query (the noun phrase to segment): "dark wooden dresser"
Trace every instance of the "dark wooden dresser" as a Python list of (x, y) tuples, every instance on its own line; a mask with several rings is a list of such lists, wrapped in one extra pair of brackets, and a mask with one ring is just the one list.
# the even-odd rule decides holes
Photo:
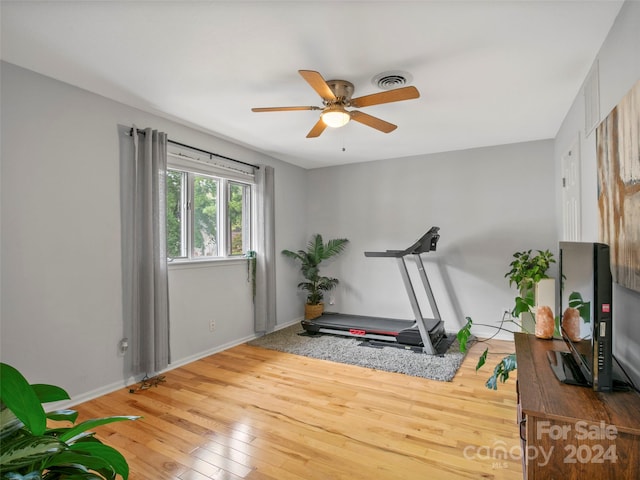
[(515, 341), (518, 370), (518, 416), (523, 456), (524, 479), (564, 480), (577, 479), (601, 480), (623, 479), (640, 480), (640, 394), (634, 391), (605, 393), (596, 392), (588, 388), (563, 384), (554, 376), (546, 353), (551, 350), (567, 351), (564, 341), (558, 340), (541, 340), (530, 334), (515, 333)]

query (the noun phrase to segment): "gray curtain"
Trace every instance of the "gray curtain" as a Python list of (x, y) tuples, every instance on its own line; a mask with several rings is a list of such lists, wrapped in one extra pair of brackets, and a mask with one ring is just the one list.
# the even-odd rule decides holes
[(133, 373), (152, 374), (165, 369), (170, 361), (169, 338), (169, 312), (166, 237), (166, 192), (167, 134), (150, 129), (138, 130), (134, 127), (131, 132), (132, 147), (121, 163), (121, 189), (123, 288), (123, 307), (125, 325), (129, 325), (131, 333), (130, 346)]
[(254, 311), (254, 329), (256, 333), (261, 334), (273, 331), (276, 324), (275, 255), (275, 222), (274, 199), (274, 171), (273, 167), (261, 165), (255, 172), (255, 176), (257, 187), (257, 223), (258, 227), (256, 251), (257, 256), (256, 271), (256, 291)]

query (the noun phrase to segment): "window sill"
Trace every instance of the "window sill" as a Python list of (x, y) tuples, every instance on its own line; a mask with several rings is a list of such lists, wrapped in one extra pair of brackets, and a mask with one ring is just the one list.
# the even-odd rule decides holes
[(168, 269), (173, 270), (199, 268), (212, 268), (246, 263), (247, 258), (243, 257), (236, 257), (232, 258), (221, 258), (201, 260), (175, 260), (168, 263)]

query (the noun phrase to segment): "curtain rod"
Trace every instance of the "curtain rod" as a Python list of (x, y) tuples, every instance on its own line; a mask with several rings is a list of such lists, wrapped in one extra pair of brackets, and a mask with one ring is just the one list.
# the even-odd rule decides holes
[[(255, 168), (256, 170), (261, 168), (259, 166), (238, 160), (215, 153), (211, 152), (195, 147), (169, 139), (167, 139), (167, 142), (172, 144), (186, 148), (206, 154), (212, 157), (214, 156), (220, 158)], [(144, 135), (145, 133), (144, 129), (138, 129), (138, 132)], [(133, 128), (131, 128), (129, 134), (131, 136), (133, 136)]]

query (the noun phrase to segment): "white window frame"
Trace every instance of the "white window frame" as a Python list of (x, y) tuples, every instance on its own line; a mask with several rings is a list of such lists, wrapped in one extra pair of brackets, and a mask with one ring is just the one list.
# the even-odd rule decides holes
[[(197, 263), (226, 260), (236, 260), (242, 258), (245, 253), (252, 249), (255, 221), (254, 197), (256, 188), (253, 173), (216, 162), (209, 158), (198, 157), (190, 152), (186, 154), (178, 149), (168, 151), (167, 170), (186, 172), (186, 179), (183, 186), (183, 207), (184, 219), (182, 223), (183, 235), (183, 252), (186, 256), (178, 257), (169, 257), (170, 264), (176, 264)], [(218, 180), (217, 199), (217, 231), (218, 255), (202, 257), (193, 256), (194, 223), (193, 219), (194, 185), (193, 179), (195, 175), (208, 176)], [(230, 220), (228, 213), (228, 204), (231, 194), (230, 185), (239, 185), (244, 187), (243, 202), (243, 253), (231, 255), (231, 243)]]
[[(243, 201), (242, 210), (243, 214), (242, 223), (242, 229), (243, 235), (242, 248), (243, 254), (252, 249), (253, 229), (253, 201), (255, 189), (253, 185), (248, 183), (229, 179), (225, 179), (225, 189), (226, 195), (225, 210), (231, 201), (231, 186), (236, 185), (243, 188)], [(226, 239), (227, 255), (234, 258), (238, 256), (230, 254), (232, 243), (232, 234), (229, 215), (225, 215), (225, 225), (227, 232)]]

